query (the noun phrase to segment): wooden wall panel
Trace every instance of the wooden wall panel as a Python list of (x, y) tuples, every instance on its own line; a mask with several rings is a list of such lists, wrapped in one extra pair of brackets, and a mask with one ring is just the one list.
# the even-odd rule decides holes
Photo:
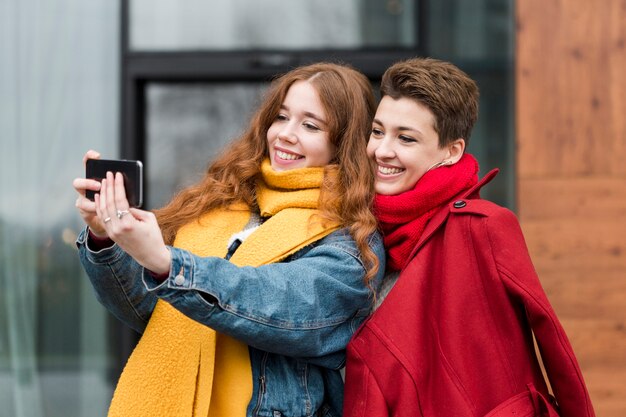
[(598, 416), (609, 417), (626, 417), (626, 0), (607, 0), (600, 2), (584, 0), (518, 0), (516, 4), (517, 35), (516, 76), (517, 208), (530, 252), (547, 294), (562, 321), (578, 357)]
[[(593, 312), (593, 320), (614, 320), (618, 323), (623, 323), (626, 313), (624, 303), (626, 299), (626, 287), (624, 283), (624, 268), (608, 268), (604, 267), (588, 268), (578, 268), (572, 267), (552, 270), (537, 266), (542, 272), (540, 277), (544, 288), (555, 310), (559, 316), (571, 319), (588, 319), (589, 312)], [(626, 326), (622, 326), (625, 333), (624, 336), (626, 340)], [(626, 349), (622, 353), (626, 356)]]
[[(523, 182), (519, 183), (517, 191), (518, 200), (523, 202), (522, 206), (518, 208), (518, 214), (526, 220), (564, 218), (576, 218), (587, 217), (609, 219), (623, 219), (626, 214), (626, 177), (596, 176), (582, 177), (578, 176), (562, 177), (558, 178), (551, 176), (546, 178), (525, 178)], [(626, 160), (622, 163), (626, 167)]]
[(585, 372), (585, 378), (588, 385), (593, 388), (592, 394), (592, 398), (597, 417), (624, 417), (624, 382), (626, 379), (626, 372), (623, 368), (607, 367), (588, 367)]
[(614, 268), (624, 270), (626, 279), (626, 220), (617, 223), (615, 218), (597, 219), (563, 217), (559, 218), (536, 220), (526, 220), (522, 218), (522, 226), (536, 269), (547, 270), (581, 268), (590, 267), (591, 271), (595, 269)]
[(524, 177), (555, 175), (580, 175), (626, 173), (619, 155), (623, 155), (626, 136), (624, 117), (625, 101), (625, 66), (626, 14), (624, 0), (608, 0), (601, 2), (582, 0), (545, 1), (541, 0), (517, 1), (518, 50), (517, 55), (517, 86), (517, 103), (524, 105), (517, 108), (518, 124), (518, 150), (520, 160), (528, 162), (519, 165), (519, 174)]
[[(622, 322), (614, 319), (598, 319), (594, 317), (583, 319), (579, 319), (571, 320), (566, 318), (562, 318), (562, 323), (575, 350), (579, 361), (582, 367), (589, 369), (596, 368), (605, 369), (607, 364), (610, 364), (611, 369), (624, 371), (626, 374), (626, 338), (624, 334), (625, 329)], [(597, 354), (602, 351), (602, 355)]]

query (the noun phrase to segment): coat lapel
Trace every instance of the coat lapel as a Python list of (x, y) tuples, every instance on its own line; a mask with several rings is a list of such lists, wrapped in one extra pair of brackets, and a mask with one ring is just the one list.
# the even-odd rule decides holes
[(420, 239), (409, 255), (409, 259), (412, 259), (420, 249), (446, 221), (450, 212), (450, 205), (459, 199), (478, 198), (479, 194), (481, 188), (488, 183), (498, 174), (499, 170), (496, 168), (487, 173), (479, 182), (467, 191), (455, 197), (447, 204), (442, 207), (431, 219), (428, 223)]

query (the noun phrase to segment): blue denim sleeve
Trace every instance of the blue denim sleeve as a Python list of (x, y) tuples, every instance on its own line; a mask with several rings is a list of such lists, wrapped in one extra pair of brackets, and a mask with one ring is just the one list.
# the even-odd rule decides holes
[[(303, 249), (284, 262), (255, 267), (239, 267), (221, 258), (196, 256), (185, 250), (172, 248), (172, 266), (170, 276), (163, 282), (156, 281), (146, 272), (143, 277), (146, 288), (191, 318), (258, 349), (294, 357), (307, 358), (334, 357), (333, 362), (342, 362), (344, 349), (353, 333), (371, 310), (371, 292), (363, 282), (365, 271), (354, 241), (345, 230), (339, 230), (310, 246)], [(376, 279), (378, 283), (384, 271), (384, 250), (379, 233), (370, 237), (370, 245), (380, 260), (380, 268)]]
[(88, 232), (86, 228), (81, 233), (76, 242), (79, 252), (80, 261), (90, 280), (99, 302), (121, 321), (140, 333), (144, 331), (158, 298), (146, 289), (141, 280), (143, 267), (140, 265), (117, 245), (97, 251), (89, 250), (87, 242)]

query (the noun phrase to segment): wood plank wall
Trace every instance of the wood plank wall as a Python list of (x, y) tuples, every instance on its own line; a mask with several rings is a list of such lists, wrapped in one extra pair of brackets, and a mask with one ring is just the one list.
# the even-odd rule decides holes
[(516, 117), (518, 214), (536, 267), (547, 293), (569, 336), (582, 368), (598, 417), (626, 417), (626, 0), (517, 0), (516, 5), (517, 42), (516, 55)]

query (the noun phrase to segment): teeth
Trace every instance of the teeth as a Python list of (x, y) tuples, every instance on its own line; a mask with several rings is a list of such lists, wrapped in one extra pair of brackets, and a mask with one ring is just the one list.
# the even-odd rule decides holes
[(282, 151), (276, 150), (276, 153), (279, 158), (287, 160), (294, 160), (302, 158), (302, 156), (297, 155), (289, 153), (284, 152)]
[(401, 172), (405, 170), (404, 169), (392, 167), (384, 167), (379, 165), (378, 168), (378, 170), (381, 174), (388, 175), (396, 174)]

